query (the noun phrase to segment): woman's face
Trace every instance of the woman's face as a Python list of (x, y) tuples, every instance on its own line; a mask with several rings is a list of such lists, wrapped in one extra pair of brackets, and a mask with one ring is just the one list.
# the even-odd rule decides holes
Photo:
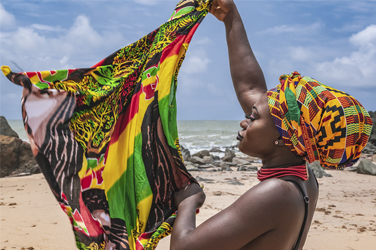
[(237, 139), (240, 141), (239, 146), (239, 150), (244, 153), (248, 155), (258, 157), (262, 159), (266, 159), (268, 155), (272, 154), (276, 147), (275, 142), (280, 136), (278, 131), (274, 123), (268, 107), (268, 99), (265, 93), (255, 104), (253, 107), (252, 113), (246, 114), (246, 119), (241, 122), (240, 125), (242, 129), (238, 133)]

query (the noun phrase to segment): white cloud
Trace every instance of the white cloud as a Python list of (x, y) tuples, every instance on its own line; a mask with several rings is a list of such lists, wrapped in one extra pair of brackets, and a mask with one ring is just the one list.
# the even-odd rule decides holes
[(182, 72), (190, 74), (198, 73), (202, 73), (206, 71), (207, 70), (207, 66), (211, 61), (206, 57), (207, 56), (195, 54), (197, 55), (192, 55), (186, 58), (183, 65), (184, 65), (182, 68)]
[(375, 46), (376, 44), (376, 25), (371, 25), (366, 28), (358, 33), (353, 35), (350, 39), (350, 42), (356, 46)]
[(6, 11), (1, 3), (0, 4), (0, 24), (1, 28), (13, 27), (15, 25), (16, 21), (14, 16), (10, 13)]
[(297, 61), (306, 62), (307, 60), (311, 60), (315, 57), (316, 53), (309, 48), (300, 46), (298, 47), (290, 47), (289, 50), (290, 58), (295, 61)]
[(316, 31), (323, 27), (323, 24), (319, 23), (321, 22), (317, 22), (310, 25), (282, 25), (269, 28), (264, 31), (260, 32), (262, 34), (275, 35), (279, 35), (283, 33), (306, 33)]
[[(104, 31), (100, 33), (91, 26), (90, 21), (85, 15), (79, 15), (76, 19), (73, 25), (67, 29), (45, 25), (33, 24), (27, 27), (19, 27), (13, 31), (5, 32), (0, 32), (0, 42), (2, 45), (0, 49), (2, 63), (7, 65), (11, 61), (15, 61), (19, 63), (22, 68), (27, 71), (67, 68), (89, 67), (101, 60), (107, 55), (124, 46), (125, 38), (117, 31)], [(58, 32), (46, 33), (45, 31), (60, 31)]]
[(38, 30), (47, 31), (59, 32), (64, 31), (59, 27), (55, 27), (47, 25), (37, 24), (33, 24), (32, 23), (31, 28)]
[(348, 85), (354, 85), (366, 87), (367, 86), (374, 86), (374, 79), (376, 79), (376, 25), (371, 25), (363, 30), (352, 36), (349, 40), (357, 49), (346, 56), (338, 57), (331, 61), (322, 62), (316, 64), (316, 69), (318, 73), (334, 82), (342, 81), (341, 84)]

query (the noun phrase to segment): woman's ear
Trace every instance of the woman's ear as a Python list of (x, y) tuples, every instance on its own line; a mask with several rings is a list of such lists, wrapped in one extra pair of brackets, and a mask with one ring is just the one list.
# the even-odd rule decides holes
[(280, 136), (276, 141), (275, 139), (275, 145), (278, 146), (285, 146), (285, 144), (283, 140), (282, 140)]

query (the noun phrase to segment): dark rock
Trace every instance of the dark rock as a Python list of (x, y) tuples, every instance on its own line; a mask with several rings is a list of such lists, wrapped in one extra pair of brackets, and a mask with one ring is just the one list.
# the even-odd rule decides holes
[(196, 156), (192, 156), (191, 158), (191, 162), (195, 164), (204, 165), (205, 165), (205, 162), (203, 161), (204, 160)]
[(0, 116), (0, 135), (3, 135), (13, 137), (19, 138), (18, 134), (11, 128), (6, 119), (4, 116)]
[(31, 147), (29, 143), (24, 141), (23, 141), (20, 147), (19, 164), (19, 168), (22, 168), (29, 169), (37, 164), (37, 163), (32, 153)]
[(30, 174), (32, 169), (37, 163), (33, 156), (29, 142), (25, 142), (18, 138), (0, 135), (0, 177), (3, 177), (11, 175), (19, 175), (23, 173)]
[(205, 156), (210, 156), (210, 154), (208, 150), (204, 150), (200, 151), (192, 155), (192, 157), (196, 156), (195, 157), (203, 158)]
[(372, 144), (376, 146), (376, 111), (372, 112), (372, 111), (367, 112), (369, 113), (373, 123), (373, 126), (369, 140)]
[(232, 162), (232, 161), (235, 156), (235, 152), (232, 150), (228, 148), (226, 148), (225, 153), (225, 155), (223, 159), (221, 159), (225, 162)]
[(357, 168), (357, 173), (362, 174), (372, 175), (376, 175), (376, 165), (374, 164), (370, 161), (366, 159), (362, 159), (359, 164)]
[(309, 165), (309, 166), (312, 170), (316, 177), (317, 178), (328, 177), (332, 177), (332, 175), (328, 174), (324, 171), (324, 169), (320, 164), (318, 161), (316, 161), (310, 164)]
[(22, 140), (16, 137), (12, 137), (3, 135), (0, 135), (0, 177), (3, 177), (8, 176), (13, 172), (19, 167), (19, 161), (20, 147), (22, 143)]
[(220, 157), (215, 155), (214, 156), (212, 155), (214, 161), (220, 161)]
[(365, 154), (376, 154), (376, 146), (372, 144), (370, 142), (363, 148), (362, 153)]

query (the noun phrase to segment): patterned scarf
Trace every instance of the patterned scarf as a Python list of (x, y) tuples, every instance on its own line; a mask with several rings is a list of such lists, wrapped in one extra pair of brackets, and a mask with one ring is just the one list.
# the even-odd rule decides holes
[(173, 14), (167, 22), (154, 31), (132, 44), (117, 51), (90, 68), (49, 71), (14, 73), (6, 66), (1, 67), (4, 74), (13, 82), (24, 87), (22, 102), (22, 112), (24, 123), (34, 155), (58, 202), (72, 223), (78, 249), (154, 249), (160, 239), (168, 235), (171, 231), (176, 209), (173, 200), (173, 193), (188, 184), (196, 181), (186, 170), (180, 153), (176, 117), (176, 98), (177, 76), (192, 36), (208, 11), (211, 0), (182, 0), (178, 4)]
[(319, 161), (322, 166), (329, 169), (343, 169), (344, 167), (353, 165), (360, 157), (362, 149), (366, 146), (372, 127), (372, 121), (368, 113), (356, 99), (345, 93), (325, 85), (309, 77), (302, 77), (299, 73), (295, 72), (290, 75), (282, 75), (280, 78), (280, 84), (275, 88), (267, 91), (270, 112), (284, 142), (292, 151), (301, 156), (304, 156), (308, 162)]

